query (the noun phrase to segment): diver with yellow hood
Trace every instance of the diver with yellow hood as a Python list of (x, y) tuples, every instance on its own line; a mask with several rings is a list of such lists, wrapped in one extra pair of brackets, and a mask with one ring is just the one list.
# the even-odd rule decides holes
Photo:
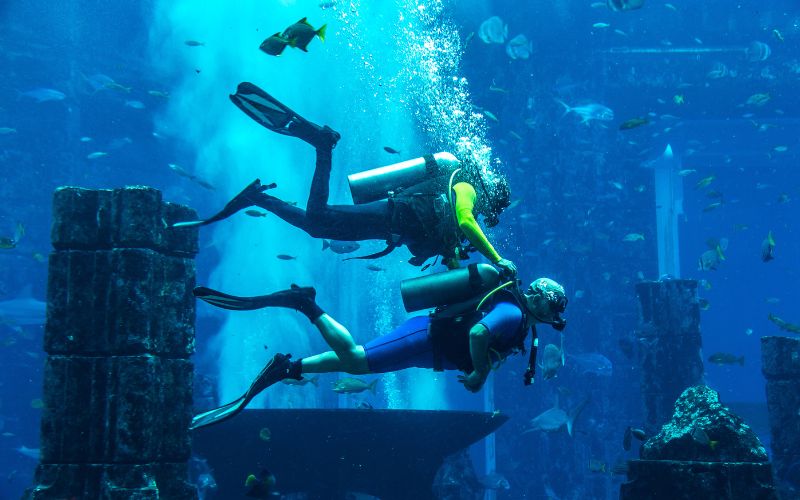
[(258, 178), (234, 198), (217, 214), (205, 220), (176, 223), (175, 227), (209, 224), (226, 218), (247, 207), (258, 206), (274, 214), (313, 237), (344, 241), (385, 240), (388, 246), (381, 252), (356, 258), (367, 259), (380, 257), (403, 245), (407, 246), (413, 255), (409, 262), (416, 266), (439, 257), (448, 268), (459, 268), (459, 261), (467, 258), (470, 251), (478, 251), (509, 277), (516, 275), (515, 263), (501, 257), (488, 240), (476, 220), (476, 214), (482, 215), (487, 226), (491, 227), (499, 223), (499, 215), (510, 203), (510, 193), (507, 182), (503, 176), (471, 163), (463, 163), (450, 153), (443, 152), (351, 175), (349, 181), (355, 205), (328, 205), (333, 150), (340, 138), (340, 134), (327, 126), (320, 126), (305, 119), (252, 83), (244, 82), (230, 98), (235, 105), (258, 123), (274, 132), (299, 138), (316, 148), (316, 165), (306, 210), (299, 208), (264, 192), (276, 185), (262, 185)]

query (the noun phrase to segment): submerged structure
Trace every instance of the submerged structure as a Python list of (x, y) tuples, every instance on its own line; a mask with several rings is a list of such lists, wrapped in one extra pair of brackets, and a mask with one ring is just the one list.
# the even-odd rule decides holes
[[(387, 500), (441, 498), (434, 493), (434, 480), (446, 457), (461, 451), (498, 429), (509, 417), (498, 413), (447, 411), (347, 409), (269, 409), (265, 410), (246, 410), (234, 419), (197, 431), (194, 436), (194, 452), (207, 460), (213, 471), (219, 491), (230, 496), (245, 493), (244, 482), (248, 474), (256, 474), (264, 467), (276, 477), (276, 489), (282, 493), (299, 493), (310, 499), (331, 500), (350, 498), (356, 493), (368, 494)], [(446, 490), (438, 480), (438, 490)]]
[(755, 434), (743, 420), (720, 403), (718, 394), (706, 386), (697, 386), (687, 389), (676, 401), (672, 418), (663, 426), (658, 434), (646, 441), (642, 448), (641, 459), (628, 462), (628, 482), (621, 486), (620, 499), (691, 499), (695, 498), (736, 499), (748, 498), (769, 500), (778, 498), (772, 479), (772, 468), (765, 450)]
[(642, 366), (641, 389), (645, 407), (645, 428), (650, 435), (670, 419), (674, 402), (686, 388), (703, 383), (703, 364), (700, 352), (702, 341), (700, 329), (700, 311), (697, 298), (697, 282), (693, 280), (682, 280), (664, 279), (659, 281), (649, 281), (638, 283), (635, 288), (640, 301), (641, 318), (638, 333), (638, 348)]
[(189, 358), (194, 350), (194, 256), (197, 251), (197, 231), (164, 231), (169, 222), (196, 215), (186, 207), (162, 202), (159, 190), (139, 186), (113, 190), (93, 190), (68, 187), (57, 189), (54, 198), (52, 241), (54, 250), (49, 259), (48, 312), (44, 343), (46, 353), (40, 461), (36, 471), (36, 485), (26, 493), (30, 499), (76, 498), (139, 499), (152, 498), (197, 499), (196, 489), (187, 480), (187, 462), (192, 452), (188, 424), (191, 418), (193, 365)]
[(770, 336), (761, 338), (762, 370), (766, 380), (766, 391), (771, 433), (771, 448), (778, 485), (784, 498), (797, 498), (800, 494), (800, 340), (781, 336)]

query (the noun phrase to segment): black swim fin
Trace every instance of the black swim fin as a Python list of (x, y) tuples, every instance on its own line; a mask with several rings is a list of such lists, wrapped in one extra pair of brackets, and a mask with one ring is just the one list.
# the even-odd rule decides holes
[(317, 148), (333, 149), (340, 138), (340, 134), (327, 126), (321, 127), (305, 119), (272, 96), (252, 83), (242, 82), (238, 86), (235, 94), (230, 95), (230, 99), (237, 107), (254, 120), (266, 128), (280, 134), (297, 137)]
[(256, 179), (230, 201), (225, 206), (222, 210), (210, 218), (205, 220), (180, 222), (172, 224), (173, 228), (199, 226), (213, 223), (226, 218), (245, 208), (255, 205), (258, 195), (269, 189), (273, 189), (277, 187), (277, 183), (273, 183), (266, 185), (261, 185), (260, 179)]
[[(190, 427), (191, 430), (222, 422), (233, 417), (242, 411), (252, 399), (265, 389), (284, 379), (291, 378), (298, 380), (302, 379), (299, 370), (299, 366), (293, 370), (293, 364), (290, 360), (291, 354), (282, 354), (278, 353), (267, 363), (253, 382), (247, 392), (234, 401), (220, 407), (204, 412), (193, 417)], [(291, 373), (295, 370), (299, 373)]]

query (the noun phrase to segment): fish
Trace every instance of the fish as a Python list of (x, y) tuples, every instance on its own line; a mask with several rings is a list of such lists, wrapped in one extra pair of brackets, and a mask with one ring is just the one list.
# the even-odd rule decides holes
[(800, 333), (800, 325), (790, 323), (778, 317), (771, 313), (768, 314), (768, 319), (775, 324), (781, 329), (793, 333)]
[(718, 79), (723, 78), (729, 75), (730, 73), (726, 65), (720, 62), (716, 62), (712, 67), (712, 68), (706, 75), (707, 78), (712, 79)]
[(763, 240), (761, 248), (761, 258), (762, 262), (768, 262), (774, 259), (774, 255), (775, 241), (771, 231), (769, 231), (767, 237)]
[(319, 8), (323, 10), (332, 8), (336, 6), (337, 2), (334, 0), (324, 0), (318, 3)]
[(587, 403), (588, 399), (579, 404), (568, 413), (558, 407), (558, 397), (556, 399), (554, 407), (547, 410), (530, 420), (528, 428), (522, 434), (538, 431), (549, 432), (556, 432), (565, 427), (569, 435), (573, 436), (574, 423)]
[(776, 152), (784, 152), (788, 151), (788, 147), (786, 146), (780, 145), (782, 146), (776, 146), (772, 149)]
[(623, 237), (623, 241), (626, 242), (631, 242), (644, 241), (645, 239), (644, 235), (640, 233), (629, 233)]
[(513, 60), (521, 59), (524, 60), (528, 60), (532, 52), (532, 42), (530, 42), (524, 34), (519, 34), (510, 40), (506, 46), (506, 52), (509, 58)]
[(30, 405), (31, 408), (36, 409), (43, 409), (45, 406), (43, 400), (39, 398), (38, 398), (31, 400)]
[(598, 103), (591, 103), (580, 106), (572, 107), (562, 101), (557, 99), (556, 101), (566, 108), (562, 116), (566, 115), (572, 111), (581, 117), (581, 123), (588, 123), (593, 120), (604, 121), (610, 121), (614, 119), (614, 112), (610, 108)]
[(757, 93), (752, 95), (746, 100), (745, 104), (751, 106), (762, 106), (771, 100), (771, 95), (768, 93)]
[(0, 127), (0, 135), (9, 135), (17, 133), (17, 129), (16, 128), (6, 127)]
[(683, 169), (678, 171), (678, 175), (682, 177), (684, 177), (692, 174), (697, 172), (697, 170), (695, 169)]
[(777, 28), (772, 30), (772, 33), (775, 38), (781, 42), (784, 42), (785, 40), (783, 35)]
[(588, 468), (590, 472), (601, 473), (606, 473), (606, 463), (596, 459), (589, 459)]
[(632, 436), (641, 441), (645, 441), (647, 438), (647, 436), (644, 430), (636, 428), (631, 428), (631, 430)]
[(644, 0), (607, 0), (607, 7), (613, 11), (626, 11), (638, 9), (642, 7), (644, 3)]
[(329, 248), (333, 252), (339, 254), (346, 254), (351, 253), (359, 249), (361, 245), (357, 242), (353, 241), (323, 240), (323, 245), (322, 249), (323, 251)]
[(87, 155), (86, 159), (93, 160), (98, 159), (109, 155), (108, 154), (107, 152), (97, 151), (98, 152), (93, 152)]
[(272, 436), (271, 431), (268, 427), (263, 427), (259, 432), (259, 439), (263, 441), (270, 441)]
[(609, 23), (601, 22), (597, 22), (592, 25), (593, 28), (603, 29), (607, 28), (611, 26)]
[(676, 94), (677, 95), (674, 95), (672, 101), (673, 99), (674, 104), (678, 105), (682, 105), (685, 104), (685, 99), (684, 95), (680, 94)]
[(676, 11), (677, 13), (677, 9), (673, 4), (669, 3), (666, 3), (665, 2), (664, 7), (670, 9), (668, 10)]
[(647, 438), (646, 434), (642, 429), (634, 428), (629, 426), (626, 429), (623, 440), (623, 447), (625, 451), (629, 451), (631, 447), (632, 438), (636, 437), (635, 438), (640, 441), (645, 441)]
[(266, 217), (268, 213), (255, 210), (250, 209), (252, 210), (246, 210), (244, 213), (249, 216), (254, 217)]
[(706, 187), (712, 183), (715, 179), (715, 175), (710, 175), (698, 181), (695, 186), (695, 189), (700, 189)]
[(147, 92), (150, 96), (162, 98), (167, 98), (169, 97), (169, 93), (165, 91), (152, 90), (148, 90)]
[(27, 285), (19, 294), (16, 298), (4, 301), (0, 301), (0, 322), (21, 326), (36, 326), (45, 324), (46, 314), (46, 303), (32, 298), (31, 285)]
[(298, 258), (295, 256), (293, 256), (285, 254), (279, 254), (275, 256), (281, 260), (295, 260)]
[(58, 90), (47, 88), (38, 88), (19, 93), (20, 97), (24, 97), (32, 99), (39, 103), (53, 101), (60, 101), (65, 99), (66, 95)]
[(744, 356), (737, 356), (733, 354), (722, 352), (717, 352), (708, 357), (708, 361), (714, 364), (719, 365), (728, 365), (739, 364), (740, 366), (744, 366), (745, 358)]
[(318, 387), (319, 375), (312, 377), (304, 377), (299, 380), (289, 378), (282, 381), (283, 383), (287, 385), (300, 386), (304, 386), (310, 383), (316, 387)]
[(347, 394), (360, 393), (368, 390), (375, 394), (375, 388), (379, 379), (375, 379), (368, 383), (360, 379), (352, 377), (346, 377), (340, 379), (333, 384), (332, 390), (340, 394)]
[(705, 311), (710, 309), (710, 302), (706, 299), (702, 298), (698, 298), (698, 303), (700, 310), (701, 310)]
[(478, 32), (479, 37), (485, 44), (500, 44), (504, 43), (508, 35), (508, 28), (500, 17), (496, 16), (488, 18), (481, 23)]
[(705, 447), (709, 447), (713, 452), (718, 444), (718, 441), (714, 441), (710, 439), (706, 431), (699, 427), (697, 427), (692, 430), (691, 436), (692, 440), (698, 444)]
[(307, 52), (307, 47), (314, 37), (318, 37), (323, 43), (325, 39), (327, 24), (323, 25), (317, 30), (308, 22), (306, 17), (305, 17), (285, 29), (281, 35), (281, 37), (287, 40), (289, 46)]
[(544, 379), (548, 380), (556, 376), (557, 372), (564, 364), (564, 356), (562, 350), (554, 344), (547, 344), (544, 349), (542, 366)]
[(188, 46), (193, 47), (205, 46), (205, 43), (203, 42), (192, 40), (187, 40), (183, 43)]
[(41, 455), (39, 448), (29, 448), (23, 445), (22, 445), (14, 450), (22, 455), (38, 461)]
[(276, 33), (267, 38), (260, 43), (259, 49), (269, 55), (276, 56), (281, 55), (290, 42), (282, 36), (280, 32), (276, 32)]
[(636, 128), (650, 123), (648, 119), (643, 117), (638, 118), (633, 118), (628, 120), (624, 122), (619, 126), (619, 130), (628, 130)]
[(710, 290), (712, 287), (711, 283), (708, 280), (702, 279), (698, 281), (698, 284), (706, 290)]
[(385, 269), (377, 265), (373, 264), (370, 264), (366, 266), (366, 269), (376, 272), (384, 271)]
[(752, 335), (753, 334), (753, 330), (752, 328), (748, 328), (745, 330), (745, 334), (748, 336)]
[(139, 110), (144, 109), (145, 109), (145, 105), (141, 101), (135, 100), (126, 100), (124, 103), (125, 106), (130, 108)]
[(698, 270), (708, 271), (711, 270), (716, 270), (722, 261), (726, 260), (721, 245), (717, 245), (714, 249), (708, 250), (702, 253), (698, 261)]
[(84, 136), (80, 138), (80, 142), (81, 142), (85, 143), (90, 142), (93, 140), (92, 138), (87, 136)]
[(598, 376), (609, 377), (613, 375), (613, 364), (608, 358), (601, 354), (596, 352), (589, 352), (591, 353), (569, 354), (565, 357), (571, 361), (571, 366), (575, 366), (582, 375), (593, 374)]
[(499, 122), (499, 120), (496, 115), (489, 111), (484, 109), (483, 112), (484, 115), (488, 118), (495, 122)]
[(706, 206), (701, 210), (705, 213), (706, 213), (710, 212), (722, 206), (722, 202), (715, 202)]
[(258, 476), (251, 474), (247, 476), (245, 483), (246, 493), (245, 491), (245, 496), (252, 498), (265, 499), (274, 498), (274, 489), (276, 482), (276, 478), (268, 469), (264, 468), (260, 472)]
[(483, 488), (489, 490), (510, 490), (511, 487), (509, 482), (503, 475), (495, 472), (489, 474), (478, 479), (478, 481)]
[(47, 262), (48, 259), (43, 253), (39, 252), (35, 252), (32, 254), (32, 258), (37, 262), (42, 263)]
[(506, 89), (498, 86), (493, 82), (489, 87), (489, 91), (501, 93), (506, 93), (510, 92)]
[(778, 198), (778, 203), (785, 204), (783, 203), (787, 203), (792, 200), (791, 199), (787, 193), (781, 193)]
[(384, 151), (385, 151), (390, 154), (400, 154), (400, 151), (388, 146), (385, 146), (383, 147)]
[(25, 234), (25, 226), (20, 222), (18, 222), (15, 228), (14, 236), (10, 237), (0, 237), (0, 249), (11, 249), (15, 248)]
[(182, 167), (176, 164), (172, 163), (168, 163), (168, 168), (169, 168), (174, 172), (183, 177), (190, 178), (188, 179), (193, 179), (194, 175), (189, 172)]

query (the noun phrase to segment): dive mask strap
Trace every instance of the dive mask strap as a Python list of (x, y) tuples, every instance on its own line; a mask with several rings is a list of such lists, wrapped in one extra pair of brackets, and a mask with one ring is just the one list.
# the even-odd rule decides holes
[(536, 360), (538, 348), (538, 338), (535, 326), (531, 326), (532, 344), (529, 353), (528, 365), (524, 374), (524, 385), (527, 386), (532, 384), (534, 379), (535, 374)]

